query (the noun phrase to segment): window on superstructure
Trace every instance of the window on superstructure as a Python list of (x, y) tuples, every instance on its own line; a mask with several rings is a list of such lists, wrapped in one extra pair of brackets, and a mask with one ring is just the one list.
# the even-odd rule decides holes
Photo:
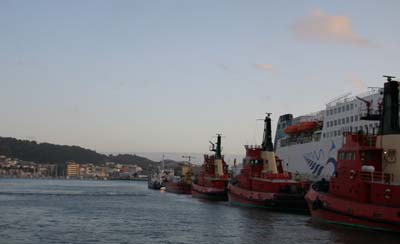
[(342, 108), (342, 112), (345, 112), (345, 106), (343, 104)]
[(334, 120), (334, 126), (338, 125), (337, 124), (337, 120)]
[(353, 104), (350, 104), (350, 108), (352, 111), (353, 107)]
[(353, 118), (354, 119), (352, 115), (350, 118), (350, 122), (353, 122)]
[(338, 107), (338, 113), (342, 112), (341, 111), (341, 107)]
[(355, 160), (355, 152), (346, 152), (345, 156), (344, 154), (344, 159), (347, 160)]
[(345, 152), (345, 156), (344, 159), (347, 160), (351, 160), (351, 152)]
[(345, 124), (345, 118), (342, 118), (342, 124)]
[(334, 108), (334, 114), (338, 113), (337, 112), (337, 108)]
[(349, 123), (350, 120), (349, 117), (346, 117), (346, 123)]
[(349, 104), (347, 104), (346, 107), (346, 111), (349, 111)]

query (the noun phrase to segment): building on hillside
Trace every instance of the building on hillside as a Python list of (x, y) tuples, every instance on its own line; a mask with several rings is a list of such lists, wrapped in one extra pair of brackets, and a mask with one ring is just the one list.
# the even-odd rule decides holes
[(67, 162), (67, 166), (66, 175), (68, 177), (75, 177), (79, 176), (80, 172), (80, 165), (72, 161), (68, 161), (70, 162)]

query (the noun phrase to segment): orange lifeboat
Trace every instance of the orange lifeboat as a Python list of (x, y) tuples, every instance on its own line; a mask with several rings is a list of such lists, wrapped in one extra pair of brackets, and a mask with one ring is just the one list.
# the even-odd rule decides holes
[(298, 133), (298, 126), (296, 125), (291, 125), (287, 127), (284, 131), (284, 133), (291, 135), (289, 134), (294, 134)]
[(298, 125), (298, 131), (301, 132), (310, 132), (315, 131), (318, 127), (318, 122), (314, 121), (306, 121), (308, 122), (303, 122)]

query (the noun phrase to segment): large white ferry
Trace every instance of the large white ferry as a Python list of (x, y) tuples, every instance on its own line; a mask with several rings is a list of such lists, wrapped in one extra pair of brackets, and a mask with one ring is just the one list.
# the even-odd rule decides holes
[(287, 114), (280, 116), (277, 126), (275, 140), (275, 150), (278, 157), (283, 160), (284, 170), (298, 174), (311, 180), (327, 179), (336, 172), (336, 164), (337, 150), (343, 145), (343, 131), (357, 131), (361, 133), (377, 133), (379, 129), (379, 119), (382, 108), (383, 88), (370, 88), (370, 90), (357, 96), (352, 96), (348, 94), (335, 99), (327, 104), (325, 109), (311, 114), (295, 117), (291, 114)]

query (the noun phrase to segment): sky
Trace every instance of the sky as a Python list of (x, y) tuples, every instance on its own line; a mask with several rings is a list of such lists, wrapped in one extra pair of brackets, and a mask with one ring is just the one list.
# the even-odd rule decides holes
[(292, 113), (296, 116), (320, 110), (332, 99), (348, 92), (355, 94), (365, 91), (369, 87), (382, 86), (384, 74), (400, 76), (398, 61), (400, 54), (400, 2), (395, 0), (322, 1), (206, 1), (163, 0), (157, 1), (90, 0), (84, 1), (0, 0), (0, 136), (69, 145), (77, 145), (103, 152), (208, 152), (209, 140), (215, 140), (215, 133), (223, 133), (224, 153), (243, 154), (243, 144), (261, 143), (263, 123), (259, 120), (268, 112), (272, 113), (274, 130), (280, 114)]

